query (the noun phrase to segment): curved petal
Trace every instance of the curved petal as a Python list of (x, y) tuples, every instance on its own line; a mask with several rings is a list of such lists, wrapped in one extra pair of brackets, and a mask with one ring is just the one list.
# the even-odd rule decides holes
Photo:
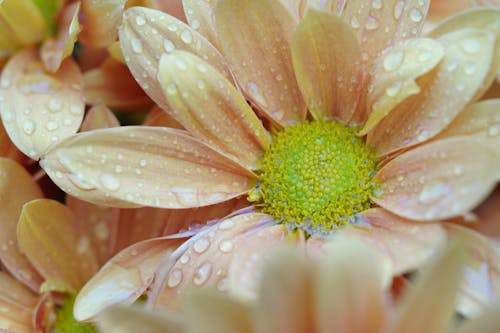
[(291, 47), (293, 64), (299, 86), (309, 110), (316, 119), (333, 118), (338, 119), (344, 122), (349, 122), (357, 108), (359, 101), (364, 99), (359, 96), (364, 93), (362, 81), (363, 74), (361, 64), (361, 49), (351, 29), (342, 20), (331, 14), (315, 10), (309, 10), (293, 34)]
[(33, 332), (33, 313), (37, 304), (38, 298), (20, 283), (5, 273), (0, 271), (0, 306), (2, 310), (0, 313), (0, 326), (2, 329), (9, 330), (20, 333), (26, 333)]
[(140, 126), (128, 126), (93, 131), (81, 133), (70, 138), (53, 150), (41, 161), (41, 165), (54, 182), (69, 194), (91, 202), (126, 208), (141, 205), (163, 208), (185, 208), (202, 206), (224, 201), (243, 194), (253, 186), (255, 176), (227, 158), (215, 152), (201, 142), (181, 131), (167, 128)]
[(109, 58), (97, 68), (88, 71), (84, 73), (85, 99), (87, 104), (92, 104), (103, 103), (112, 108), (123, 110), (129, 110), (133, 111), (146, 109), (152, 106), (152, 102), (137, 83), (127, 67), (123, 64), (111, 58)]
[(363, 59), (369, 67), (379, 56), (381, 51), (400, 40), (415, 37), (419, 35), (424, 23), (426, 14), (429, 6), (429, 0), (408, 0), (404, 1), (394, 0), (387, 0), (383, 1), (344, 1), (345, 5), (340, 16), (354, 29), (363, 50)]
[(28, 286), (34, 291), (38, 292), (43, 279), (24, 255), (18, 248), (16, 230), (22, 207), (26, 202), (43, 197), (42, 193), (36, 182), (32, 178), (30, 174), (22, 167), (10, 159), (0, 158), (0, 201), (1, 205), (0, 212), (0, 242), (1, 246), (0, 257), (2, 263), (5, 267), (15, 278)]
[(373, 201), (395, 214), (414, 220), (432, 220), (448, 218), (465, 214), (481, 202), (493, 189), (495, 184), (499, 178), (498, 157), (485, 142), (480, 139), (464, 137), (458, 137), (429, 143), (401, 155), (388, 163), (379, 171), (373, 180), (380, 182), (380, 194), (374, 197)]
[(221, 291), (227, 291), (230, 286), (230, 270), (243, 240), (251, 236), (251, 230), (268, 221), (268, 215), (257, 213), (234, 216), (224, 220), (213, 226), (209, 226), (197, 234), (175, 251), (172, 258), (176, 261), (164, 277), (156, 282), (155, 293), (150, 295), (150, 303), (158, 307), (174, 309), (179, 307), (179, 297), (180, 293), (190, 287), (212, 286)]
[(146, 117), (143, 124), (147, 126), (151, 126), (166, 127), (184, 130), (185, 128), (173, 118), (159, 107), (155, 105)]
[(395, 44), (392, 48), (385, 50), (379, 58), (374, 67), (371, 85), (368, 98), (369, 117), (359, 135), (365, 135), (398, 104), (409, 96), (417, 94), (421, 91), (420, 86), (417, 84), (416, 79), (434, 69), (444, 57), (444, 48), (440, 43), (431, 39), (420, 38), (416, 39), (405, 40)]
[(196, 30), (204, 36), (210, 43), (216, 47), (218, 46), (217, 34), (215, 28), (215, 10), (216, 0), (182, 0), (182, 3), (184, 10), (185, 15), (188, 22), (191, 27)]
[(56, 72), (64, 59), (72, 54), (76, 40), (77, 42), (77, 36), (81, 29), (81, 28), (78, 22), (78, 15), (80, 7), (80, 2), (76, 2), (66, 7), (61, 15), (61, 22), (59, 25), (58, 33), (56, 38), (50, 38), (44, 42), (40, 50), (41, 58), (45, 66), (45, 68), (51, 72)]
[(56, 73), (45, 73), (41, 63), (37, 56), (35, 49), (31, 48), (21, 52), (11, 59), (2, 72), (0, 87), (0, 110), (3, 123), (11, 139), (21, 151), (33, 159), (37, 159), (48, 151), (54, 145), (77, 131), (82, 121), (84, 108), (81, 73), (76, 63), (70, 58), (66, 59)]
[(200, 34), (191, 27), (171, 16), (160, 11), (139, 7), (131, 7), (125, 12), (122, 24), (119, 30), (120, 42), (125, 59), (131, 72), (139, 84), (155, 103), (167, 112), (171, 112), (172, 117), (176, 118), (162, 91), (160, 84), (157, 79), (159, 63), (162, 54), (171, 52), (176, 49), (191, 52), (199, 56), (220, 71), (226, 78), (231, 79), (226, 63), (221, 54)]
[(160, 61), (158, 78), (169, 103), (173, 107), (176, 118), (186, 129), (222, 154), (230, 157), (249, 169), (256, 169), (258, 160), (269, 145), (271, 140), (270, 136), (244, 98), (226, 79), (207, 63), (187, 52), (181, 51), (174, 51), (170, 54), (163, 55)]
[(85, 285), (80, 291), (75, 301), (73, 313), (76, 320), (86, 320), (95, 316), (108, 307), (117, 304), (130, 304), (137, 300), (150, 284), (153, 280), (160, 265), (169, 254), (171, 250), (175, 248), (182, 242), (183, 235), (177, 235), (173, 236), (153, 239), (143, 241), (123, 250), (107, 262)]
[(18, 242), (21, 250), (45, 279), (41, 287), (41, 292), (50, 291), (75, 292), (98, 270), (97, 258), (93, 250), (89, 237), (76, 222), (75, 217), (67, 207), (54, 200), (44, 199), (38, 199), (28, 202), (23, 206), (17, 229)]
[(498, 187), (474, 212), (477, 216), (479, 220), (476, 226), (476, 228), (480, 233), (497, 242), (498, 245), (500, 245), (500, 223), (497, 222), (500, 221), (500, 209), (497, 208), (500, 207), (500, 188)]
[(121, 20), (126, 0), (103, 0), (99, 1), (89, 0), (81, 0), (82, 4), (80, 21), (83, 27), (83, 29), (79, 36), (79, 40), (88, 45), (94, 48), (99, 48), (106, 47), (113, 43), (117, 38), (117, 28)]
[(85, 117), (80, 130), (81, 132), (88, 131), (96, 129), (105, 128), (119, 127), (120, 123), (112, 111), (103, 104), (97, 104), (88, 110)]
[(222, 50), (232, 66), (233, 71), (241, 88), (252, 102), (266, 115), (281, 125), (286, 125), (303, 120), (306, 114), (305, 106), (294, 75), (289, 45), (296, 22), (288, 12), (278, 1), (268, 0), (220, 0), (217, 5), (216, 12), (216, 28)]
[(495, 44), (495, 35), (485, 30), (471, 29), (464, 29), (444, 35), (438, 40), (445, 45), (445, 57), (439, 66), (431, 73), (422, 80), (422, 92), (408, 98), (389, 113), (368, 135), (368, 143), (375, 148), (379, 156), (425, 141), (433, 137), (446, 127), (473, 98), (482, 85), (490, 68)]
[(435, 253), (435, 251), (446, 243), (446, 233), (439, 223), (421, 223), (410, 221), (392, 214), (385, 210), (380, 208), (373, 208), (358, 214), (361, 224), (349, 226), (339, 231), (339, 233), (353, 235), (364, 240), (371, 245), (384, 256), (388, 258), (391, 264), (392, 275), (398, 275), (422, 267)]

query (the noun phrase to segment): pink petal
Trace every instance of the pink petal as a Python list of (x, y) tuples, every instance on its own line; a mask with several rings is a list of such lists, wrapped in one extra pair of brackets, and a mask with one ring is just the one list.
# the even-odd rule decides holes
[(158, 78), (169, 104), (174, 108), (175, 118), (190, 132), (220, 153), (230, 157), (249, 169), (256, 169), (258, 160), (269, 145), (271, 140), (270, 136), (244, 98), (226, 79), (211, 66), (199, 58), (185, 51), (174, 51), (170, 54), (163, 55), (160, 61)]
[(74, 136), (52, 151), (41, 161), (41, 165), (54, 182), (66, 192), (79, 198), (99, 204), (106, 204), (124, 208), (136, 207), (140, 205), (162, 208), (187, 208), (208, 205), (224, 201), (245, 193), (253, 186), (255, 176), (227, 158), (215, 152), (199, 141), (182, 131), (167, 128), (140, 126), (129, 126), (84, 132)]
[(281, 125), (285, 125), (303, 120), (305, 116), (305, 106), (294, 76), (289, 45), (296, 23), (287, 10), (276, 1), (270, 0), (222, 0), (218, 2), (216, 13), (216, 27), (221, 48), (231, 65), (240, 87), (252, 102), (267, 116)]
[(499, 177), (498, 170), (498, 157), (488, 144), (478, 138), (458, 137), (429, 143), (396, 157), (382, 168), (375, 177), (374, 181), (380, 182), (380, 194), (373, 197), (373, 201), (391, 212), (400, 216), (415, 220), (434, 220), (448, 218), (465, 214), (479, 204), (492, 190)]
[(151, 111), (149, 112), (144, 121), (144, 125), (148, 126), (152, 126), (167, 127), (179, 129), (185, 129), (183, 126), (168, 114), (162, 110), (162, 109), (155, 105)]
[(215, 10), (216, 0), (183, 0), (182, 3), (184, 8), (184, 12), (187, 20), (190, 26), (204, 36), (210, 43), (216, 47), (218, 46), (217, 35), (215, 28)]
[(106, 128), (119, 127), (120, 123), (112, 111), (103, 104), (97, 104), (88, 110), (85, 117), (80, 129), (81, 132), (88, 131), (101, 128)]

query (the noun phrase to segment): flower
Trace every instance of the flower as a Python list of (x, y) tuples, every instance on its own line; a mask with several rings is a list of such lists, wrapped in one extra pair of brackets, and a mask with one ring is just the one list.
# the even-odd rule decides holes
[(460, 282), (461, 271), (464, 267), (464, 248), (455, 243), (442, 250), (422, 275), (418, 276), (415, 285), (405, 290), (400, 299), (395, 300), (383, 287), (383, 264), (370, 248), (349, 238), (341, 239), (330, 245), (326, 255), (320, 262), (312, 264), (298, 250), (276, 252), (265, 267), (259, 290), (259, 298), (252, 302), (246, 303), (210, 289), (193, 290), (185, 295), (184, 310), (182, 314), (168, 311), (155, 312), (135, 307), (109, 309), (100, 316), (98, 325), (103, 333), (146, 331), (153, 332), (216, 332), (220, 333), (239, 332), (365, 332), (370, 333), (385, 332), (496, 332), (500, 327), (497, 317), (500, 312), (498, 304), (483, 312), (480, 317), (460, 322), (453, 319), (454, 305)]
[[(72, 136), (43, 156), (41, 166), (62, 189), (89, 201), (122, 207), (140, 205), (178, 209), (208, 205), (246, 194), (257, 205), (208, 226), (172, 254), (173, 263), (158, 272), (142, 271), (157, 278), (149, 293), (149, 302), (175, 308), (179, 292), (189, 285), (215, 285), (248, 296), (253, 294), (260, 263), (272, 246), (287, 241), (306, 247), (313, 258), (322, 252), (322, 246), (344, 232), (369, 241), (388, 259), (386, 269), (396, 275), (419, 267), (450, 233), (470, 234), (470, 251), (476, 253), (477, 264), (485, 268), (482, 274), (477, 266), (470, 270), (495, 287), (481, 294), (480, 301), (463, 311), (472, 312), (482, 303), (495, 297), (498, 281), (498, 256), (483, 237), (442, 220), (467, 214), (490, 194), (498, 180), (498, 138), (492, 113), (499, 100), (476, 102), (494, 81), (499, 65), (496, 44), (499, 10), (485, 9), (467, 12), (440, 25), (425, 38), (419, 36), (428, 3), (376, 2), (371, 7), (362, 1), (349, 1), (341, 8), (331, 8), (337, 15), (320, 10), (267, 0), (238, 1), (220, 0), (216, 6), (191, 4), (185, 11), (191, 27), (162, 12), (138, 7), (126, 10), (119, 34), (123, 55), (136, 80), (153, 100), (188, 131), (165, 128), (131, 127), (93, 131)], [(159, 238), (133, 246), (111, 261), (82, 289), (74, 306), (78, 319), (87, 319), (119, 299), (116, 295), (99, 296), (100, 287), (112, 281), (130, 254), (147, 259), (146, 243), (149, 250), (163, 243)], [(317, 193), (330, 198), (314, 217), (307, 215)], [(77, 174), (87, 181), (88, 189), (63, 180)], [(341, 177), (339, 186), (327, 180), (329, 167)], [(475, 279), (470, 279), (470, 297), (478, 297)], [(127, 160), (127, 168), (118, 174), (115, 167)], [(308, 182), (293, 180), (298, 173)], [(340, 212), (330, 208), (340, 202)], [(338, 156), (342, 165), (330, 162)], [(292, 211), (282, 210), (290, 204)]]

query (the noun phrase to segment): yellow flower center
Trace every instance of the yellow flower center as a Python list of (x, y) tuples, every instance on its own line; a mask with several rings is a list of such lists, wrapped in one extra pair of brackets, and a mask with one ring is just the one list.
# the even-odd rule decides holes
[(63, 302), (62, 306), (58, 307), (56, 314), (56, 319), (51, 331), (51, 332), (56, 333), (94, 333), (98, 331), (92, 324), (80, 322), (77, 322), (73, 316), (74, 297), (67, 296)]
[(373, 154), (365, 145), (362, 139), (355, 135), (354, 129), (333, 121), (314, 121), (288, 127), (274, 135), (272, 144), (261, 159), (258, 172), (260, 181), (248, 196), (248, 200), (255, 202), (257, 207), (277, 220), (283, 222), (292, 230), (299, 228), (304, 230), (310, 235), (315, 234), (326, 235), (346, 224), (353, 215), (370, 207), (370, 197), (376, 189), (376, 185), (372, 180), (376, 170), (376, 162)]

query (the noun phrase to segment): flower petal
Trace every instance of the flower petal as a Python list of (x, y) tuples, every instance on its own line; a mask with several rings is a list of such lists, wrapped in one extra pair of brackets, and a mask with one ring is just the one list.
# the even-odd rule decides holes
[(72, 212), (65, 206), (56, 201), (47, 199), (37, 199), (26, 203), (23, 207), (17, 228), (19, 246), (22, 251), (45, 279), (40, 291), (51, 291), (76, 292), (98, 269), (97, 259), (91, 245), (89, 237), (85, 233), (83, 229), (79, 227)]
[(119, 127), (120, 123), (112, 111), (103, 104), (97, 104), (88, 110), (85, 117), (80, 130), (81, 132), (88, 131), (96, 129), (105, 128)]
[(368, 105), (371, 106), (369, 117), (359, 135), (365, 135), (398, 104), (409, 96), (417, 94), (421, 91), (419, 86), (415, 80), (435, 68), (444, 56), (444, 48), (440, 43), (431, 39), (418, 38), (418, 39), (405, 40), (395, 44), (393, 47), (383, 52), (379, 59), (375, 64), (374, 73), (372, 77), (372, 87), (370, 90), (368, 98)]
[(438, 67), (423, 80), (421, 93), (407, 98), (388, 114), (368, 135), (368, 143), (375, 148), (379, 156), (426, 141), (434, 136), (446, 127), (473, 98), (482, 85), (490, 68), (495, 42), (495, 37), (491, 32), (474, 29), (463, 29), (442, 36), (439, 40), (445, 45), (445, 57)]
[(385, 210), (380, 208), (373, 208), (358, 214), (361, 224), (349, 226), (339, 231), (339, 233), (344, 233), (355, 236), (364, 240), (371, 245), (384, 256), (390, 259), (391, 265), (392, 275), (398, 275), (421, 267), (435, 252), (435, 250), (445, 244), (446, 240), (446, 233), (439, 223), (421, 223), (410, 221), (392, 214)]
[(465, 214), (481, 202), (492, 190), (499, 176), (498, 165), (498, 157), (485, 142), (480, 139), (464, 137), (458, 137), (429, 143), (401, 155), (388, 163), (379, 171), (374, 180), (381, 183), (381, 194), (374, 197), (373, 201), (395, 214), (414, 220), (432, 220), (448, 218)]
[(52, 74), (43, 72), (41, 62), (37, 57), (35, 49), (30, 48), (21, 52), (11, 59), (3, 71), (0, 86), (0, 110), (3, 123), (11, 139), (21, 151), (33, 159), (37, 159), (44, 154), (55, 144), (76, 132), (82, 121), (84, 108), (83, 93), (81, 88), (82, 76), (78, 67), (74, 61), (69, 58), (64, 61), (58, 71)]
[[(163, 53), (169, 53), (176, 49), (183, 50), (196, 54), (216, 68), (229, 79), (231, 78), (222, 55), (201, 35), (192, 28), (173, 17), (160, 11), (139, 7), (133, 7), (126, 10), (122, 24), (119, 30), (121, 47), (126, 61), (131, 72), (139, 84), (155, 103), (169, 113), (171, 109), (162, 91), (160, 84), (157, 79), (159, 61)], [(175, 113), (170, 114), (175, 118)]]
[(384, 1), (370, 1), (371, 5), (364, 1), (345, 1), (341, 16), (354, 29), (363, 50), (363, 59), (369, 67), (379, 56), (382, 50), (402, 39), (406, 39), (418, 36), (423, 26), (430, 1), (414, 0), (401, 1), (395, 0), (386, 0)]
[(344, 332), (349, 333), (360, 332), (373, 333), (380, 332), (381, 321), (383, 317), (381, 296), (383, 288), (383, 264), (368, 245), (351, 238), (343, 236), (332, 241), (315, 282), (316, 290), (315, 296), (318, 327), (318, 332), (324, 333), (331, 332)]
[(40, 51), (42, 60), (45, 66), (45, 68), (51, 72), (57, 72), (63, 60), (72, 54), (76, 40), (77, 42), (77, 36), (81, 29), (81, 28), (78, 22), (78, 15), (80, 7), (80, 2), (76, 2), (66, 7), (61, 14), (61, 21), (59, 25), (58, 33), (56, 38), (50, 38), (44, 42)]
[(210, 43), (216, 47), (218, 46), (217, 34), (215, 28), (215, 10), (216, 0), (182, 0), (185, 15), (188, 22), (191, 27), (196, 30), (206, 38)]
[(185, 128), (173, 118), (159, 107), (155, 105), (146, 117), (144, 121), (144, 125), (149, 126), (154, 126), (174, 128), (183, 130)]
[(112, 108), (123, 110), (141, 110), (149, 108), (152, 104), (152, 102), (137, 83), (125, 65), (109, 57), (106, 61), (97, 68), (91, 70), (84, 73), (85, 97), (87, 104), (92, 104), (103, 103)]
[(84, 132), (74, 136), (49, 153), (40, 163), (53, 181), (69, 194), (91, 202), (126, 208), (141, 205), (163, 208), (185, 208), (202, 206), (224, 201), (243, 194), (253, 186), (254, 175), (227, 158), (215, 152), (196, 139), (189, 136), (183, 131), (167, 128), (140, 126), (129, 126)]
[(169, 103), (175, 110), (176, 118), (186, 129), (222, 154), (230, 157), (249, 169), (256, 169), (258, 160), (270, 143), (270, 136), (244, 98), (228, 81), (211, 66), (197, 57), (185, 51), (174, 51), (170, 54), (163, 55), (160, 61), (158, 78)]
[(361, 49), (350, 27), (335, 15), (315, 10), (309, 10), (298, 26), (293, 36), (291, 46), (293, 64), (300, 89), (310, 112), (316, 119), (332, 118), (339, 119), (344, 122), (351, 120), (363, 93), (363, 85), (359, 82), (364, 78), (361, 66)]
[(241, 88), (252, 102), (266, 115), (281, 125), (285, 125), (303, 120), (305, 118), (306, 110), (294, 75), (289, 45), (296, 22), (288, 12), (279, 2), (271, 0), (219, 0), (216, 11), (216, 27), (221, 47), (230, 63), (233, 71)]
[(174, 235), (174, 236), (152, 239), (137, 243), (130, 247), (125, 249), (108, 261), (87, 283), (80, 291), (75, 301), (74, 308), (74, 315), (76, 320), (86, 320), (93, 317), (111, 305), (120, 304), (130, 304), (137, 300), (150, 284), (153, 280), (160, 265), (169, 254), (172, 249), (177, 247), (183, 239), (183, 235)]
[(117, 39), (117, 32), (116, 30), (121, 20), (126, 0), (103, 0), (99, 1), (87, 0), (82, 0), (81, 17), (80, 23), (83, 25), (83, 29), (79, 36), (79, 40), (90, 47), (97, 48), (107, 47)]
[(498, 319), (500, 316), (500, 307), (498, 304), (489, 308), (482, 312), (480, 316), (476, 318), (467, 320), (461, 325), (460, 325), (456, 331), (456, 333), (474, 333), (478, 332), (485, 333), (496, 333), (498, 330)]
[(34, 291), (38, 292), (41, 283), (43, 279), (33, 267), (26, 257), (21, 252), (18, 248), (16, 230), (22, 207), (25, 203), (32, 200), (43, 196), (41, 190), (28, 172), (21, 166), (10, 159), (0, 158), (0, 200), (1, 204), (0, 215), (0, 242), (1, 246), (0, 257), (2, 263), (5, 267), (15, 278), (28, 286)]
[(464, 241), (466, 249), (470, 259), (465, 268), (465, 278), (460, 288), (460, 292), (458, 300), (457, 310), (468, 317), (477, 316), (489, 306), (498, 301), (500, 294), (500, 253), (489, 240), (478, 233), (466, 228), (453, 224), (446, 224), (449, 234)]
[(150, 289), (154, 291), (150, 296), (150, 303), (155, 306), (164, 308), (175, 309), (179, 308), (179, 295), (189, 287), (214, 286), (220, 291), (227, 291), (230, 285), (228, 274), (232, 266), (233, 258), (242, 244), (242, 240), (249, 236), (249, 231), (268, 221), (268, 215), (257, 213), (252, 213), (235, 216), (226, 219), (213, 226), (207, 227), (189, 240), (173, 253), (172, 258), (176, 263), (167, 271), (164, 277), (155, 282), (156, 286)]
[(7, 330), (11, 330), (15, 332), (33, 332), (33, 312), (37, 304), (37, 297), (17, 281), (4, 272), (0, 272), (0, 306), (2, 310), (0, 313), (0, 328)]
[(461, 274), (465, 260), (465, 252), (463, 248), (457, 244), (453, 244), (448, 247), (427, 270), (419, 278), (415, 287), (408, 292), (404, 297), (398, 311), (389, 323), (389, 327), (385, 328), (383, 332), (394, 333), (403, 332), (407, 333), (432, 332), (446, 332), (450, 329), (450, 325), (457, 293), (461, 278)]

